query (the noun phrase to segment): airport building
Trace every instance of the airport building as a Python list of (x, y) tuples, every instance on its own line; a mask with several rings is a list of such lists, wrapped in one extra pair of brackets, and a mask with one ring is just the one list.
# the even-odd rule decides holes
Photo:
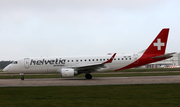
[(153, 63), (149, 64), (146, 65), (141, 67), (142, 68), (162, 68), (160, 67), (164, 68), (172, 66), (176, 66), (180, 65), (180, 53), (177, 53), (173, 55), (174, 56), (168, 59)]

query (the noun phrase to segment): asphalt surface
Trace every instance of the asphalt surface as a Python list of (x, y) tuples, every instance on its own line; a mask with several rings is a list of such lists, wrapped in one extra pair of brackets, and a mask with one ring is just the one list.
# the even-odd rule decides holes
[(180, 75), (176, 75), (174, 76), (147, 76), (129, 77), (94, 77), (90, 80), (86, 80), (86, 79), (82, 77), (80, 78), (52, 78), (34, 79), (26, 79), (22, 81), (23, 80), (17, 79), (0, 79), (0, 87), (18, 87), (31, 86), (35, 87), (40, 86), (82, 86), (99, 85), (112, 85), (129, 84), (151, 84), (168, 83), (180, 83)]

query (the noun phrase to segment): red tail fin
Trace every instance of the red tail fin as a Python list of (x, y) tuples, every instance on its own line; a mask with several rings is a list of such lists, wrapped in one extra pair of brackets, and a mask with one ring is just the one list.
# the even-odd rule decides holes
[(169, 28), (165, 28), (161, 30), (161, 31), (151, 44), (144, 53), (145, 54), (152, 54), (163, 55), (165, 52), (167, 41), (169, 30)]
[[(122, 68), (115, 70), (116, 71), (126, 69), (140, 66), (150, 63), (166, 59), (167, 58), (171, 57), (171, 56), (173, 53), (168, 54), (164, 55), (167, 43), (168, 34), (169, 32), (169, 28), (164, 28), (166, 29), (162, 29), (160, 33), (158, 35), (150, 45), (141, 57), (137, 60), (134, 60), (136, 61)], [(137, 62), (139, 63), (136, 63)]]

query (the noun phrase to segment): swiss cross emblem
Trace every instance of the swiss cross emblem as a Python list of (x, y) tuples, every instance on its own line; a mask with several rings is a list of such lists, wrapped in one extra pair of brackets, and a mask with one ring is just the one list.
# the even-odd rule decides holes
[(157, 39), (157, 43), (154, 43), (154, 46), (157, 46), (157, 50), (161, 50), (161, 46), (165, 46), (165, 43), (161, 42), (161, 39)]

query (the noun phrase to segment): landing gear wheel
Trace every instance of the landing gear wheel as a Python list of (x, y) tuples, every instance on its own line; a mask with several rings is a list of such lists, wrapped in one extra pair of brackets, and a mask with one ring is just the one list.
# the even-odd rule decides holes
[(24, 77), (21, 77), (21, 80), (24, 80)]
[(92, 75), (91, 74), (87, 74), (85, 75), (86, 79), (92, 79)]
[(21, 75), (21, 80), (24, 80), (24, 73), (20, 73), (19, 75)]
[(21, 80), (24, 80), (24, 75), (22, 75)]

